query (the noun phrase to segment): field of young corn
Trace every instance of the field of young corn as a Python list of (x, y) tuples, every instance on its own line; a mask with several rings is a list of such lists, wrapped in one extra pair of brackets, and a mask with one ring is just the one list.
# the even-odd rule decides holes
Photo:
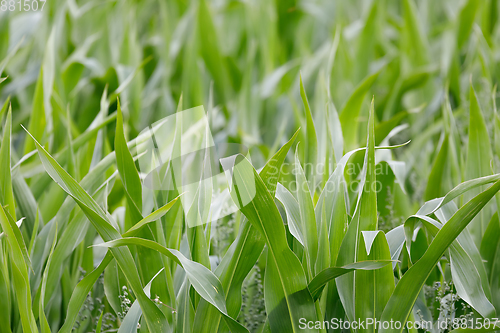
[(165, 1), (143, 0), (18, 0), (0, 2), (0, 332), (156, 332), (199, 333), (235, 332), (483, 333), (500, 330), (500, 114), (496, 106), (500, 67), (500, 37), (498, 0), (352, 0), (171, 0)]

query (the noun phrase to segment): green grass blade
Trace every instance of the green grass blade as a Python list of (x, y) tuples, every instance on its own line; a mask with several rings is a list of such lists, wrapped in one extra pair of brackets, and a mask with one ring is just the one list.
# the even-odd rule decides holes
[[(41, 69), (38, 78), (36, 85), (34, 98), (33, 99), (33, 104), (32, 115), (29, 122), (28, 129), (33, 135), (38, 140), (42, 140), (46, 124), (46, 119), (44, 103), (43, 80), (43, 69)], [(24, 149), (24, 154), (28, 153), (36, 148), (32, 140), (31, 141), (28, 136), (25, 138)]]
[(500, 174), (494, 174), (496, 175), (487, 176), (479, 178), (466, 181), (458, 185), (444, 196), (444, 197), (436, 199), (431, 200), (427, 202), (421, 207), (417, 213), (417, 215), (429, 215), (433, 213), (454, 199), (465, 193), (470, 190), (480, 186), (490, 184), (500, 180)]
[[(467, 158), (465, 168), (465, 179), (467, 180), (487, 176), (491, 174), (491, 162), (493, 159), (491, 149), (491, 145), (484, 118), (475, 92), (471, 83), (469, 97), (470, 101), (469, 136), (467, 150)], [(489, 221), (484, 212), (480, 212), (476, 218), (469, 224), (468, 228), (472, 235), (477, 246), (480, 247), (480, 242)], [(467, 200), (480, 191), (480, 189), (469, 192), (466, 196)]]
[(0, 122), (4, 121), (3, 120), (3, 116), (4, 114), (8, 109), (10, 105), (10, 96), (8, 96), (3, 105), (1, 109), (0, 110)]
[[(189, 280), (185, 280), (178, 294), (180, 299), (178, 304), (177, 317), (177, 332), (182, 333), (189, 333), (193, 332), (193, 327), (195, 319), (195, 315), (191, 300), (189, 296), (189, 291), (191, 286)], [(208, 320), (205, 322), (205, 326), (209, 326), (215, 320)], [(198, 310), (200, 306), (199, 304)], [(218, 310), (216, 310), (218, 314)], [(215, 307), (212, 308), (216, 309)]]
[(13, 288), (16, 294), (16, 299), (18, 306), (23, 330), (27, 332), (38, 332), (37, 327), (31, 306), (32, 299), (30, 289), (28, 274), (28, 266), (22, 249), (25, 245), (22, 239), (16, 234), (15, 229), (19, 234), (19, 229), (6, 214), (5, 210), (0, 206), (0, 224), (7, 238), (9, 250), (9, 255), (12, 265), (11, 265), (13, 280)]
[(226, 306), (225, 293), (218, 278), (207, 268), (201, 264), (188, 259), (180, 252), (174, 249), (168, 249), (157, 243), (147, 239), (130, 237), (112, 240), (98, 245), (113, 249), (118, 248), (128, 245), (140, 245), (151, 249), (168, 257), (184, 268), (191, 284), (200, 295), (202, 297), (216, 307), (224, 317), (232, 332), (248, 332), (238, 322), (228, 315)]
[[(101, 122), (96, 123), (94, 127), (90, 128), (77, 137), (73, 141), (73, 149), (77, 151), (94, 137), (98, 134), (98, 132), (115, 120), (117, 117), (117, 113), (114, 113), (104, 118)], [(39, 160), (34, 160), (36, 161), (26, 163), (25, 165), (21, 165), (20, 169), (24, 177), (31, 177), (45, 171)], [(66, 164), (68, 155), (67, 151), (68, 147), (64, 146), (59, 152), (57, 152), (54, 156), (58, 163), (62, 165)]]
[[(315, 177), (314, 173), (315, 167), (317, 163), (317, 147), (318, 145), (316, 131), (313, 120), (313, 117), (302, 81), (302, 77), (300, 75), (300, 92), (302, 100), (304, 105), (306, 117), (306, 128), (305, 157), (305, 162), (309, 167), (306, 171), (306, 176), (307, 180), (311, 182), (312, 186), (315, 186), (314, 177)], [(313, 190), (314, 193), (314, 187)]]
[(12, 184), (11, 171), (11, 131), (12, 123), (11, 106), (9, 109), (4, 127), (3, 137), (0, 149), (0, 205), (4, 206), (6, 210), (14, 220), (16, 219), (15, 204)]
[(421, 66), (426, 64), (428, 60), (428, 47), (423, 26), (422, 25), (422, 21), (418, 16), (419, 12), (413, 0), (403, 0), (403, 10), (404, 20), (403, 35), (401, 39), (401, 50), (408, 55), (415, 66)]
[(0, 329), (4, 332), (11, 332), (11, 307), (13, 302), (11, 292), (11, 282), (9, 279), (9, 274), (7, 266), (5, 260), (2, 255), (2, 257), (0, 260), (0, 296), (3, 301), (0, 304)]
[[(498, 181), (489, 188), (472, 199), (457, 212), (443, 227), (438, 233), (421, 259), (416, 263), (403, 275), (383, 312), (381, 320), (391, 320), (398, 321), (405, 323), (408, 317), (422, 287), (433, 268), (446, 250), (465, 227), (469, 224), (472, 219), (500, 189), (500, 181)], [(400, 332), (403, 330), (391, 329), (382, 329), (381, 332)]]
[[(374, 103), (372, 99), (368, 129), (367, 147), (364, 160), (363, 172), (359, 186), (360, 191), (354, 215), (350, 223), (345, 236), (342, 242), (337, 260), (337, 266), (343, 266), (358, 261), (358, 255), (361, 244), (360, 239), (362, 235), (361, 231), (373, 231), (377, 229), (377, 200), (374, 185), (376, 181), (375, 168), (374, 123)], [(347, 316), (352, 320), (359, 316), (355, 312), (355, 302), (356, 298), (355, 289), (356, 272), (341, 277), (337, 282), (338, 288)]]
[(381, 7), (380, 2), (373, 2), (367, 12), (368, 13), (364, 22), (364, 26), (356, 42), (356, 55), (355, 77), (358, 82), (364, 78), (368, 73), (370, 63), (372, 62), (375, 55), (375, 41), (374, 34), (376, 36), (379, 31), (381, 17), (380, 13), (385, 9)]
[[(136, 333), (141, 315), (142, 315), (142, 311), (138, 302), (135, 300), (125, 316), (118, 330), (118, 333)], [(151, 297), (150, 291), (152, 282), (163, 270), (163, 268), (159, 271), (158, 271), (143, 289), (145, 293), (148, 297)]]
[(101, 311), (101, 316), (100, 314), (99, 318), (96, 328), (95, 333), (101, 333), (102, 329), (102, 325), (103, 319), (104, 311)]
[(223, 97), (227, 97), (231, 91), (229, 81), (226, 72), (225, 62), (220, 50), (217, 31), (213, 20), (211, 8), (209, 8), (209, 3), (203, 0), (198, 3), (197, 22), (198, 34), (201, 38), (198, 39), (200, 50), (204, 60), (214, 80), (217, 90)]
[[(241, 308), (242, 298), (242, 285), (245, 278), (254, 266), (258, 259), (265, 245), (265, 241), (260, 233), (246, 218), (242, 223), (238, 236), (226, 253), (218, 267), (216, 268), (215, 273), (219, 278), (226, 294), (226, 300), (229, 315), (236, 317)], [(277, 188), (281, 186), (278, 182), (281, 177), (282, 167), (285, 160), (286, 156), (299, 133), (298, 129), (289, 141), (279, 149), (276, 153), (266, 164), (259, 173), (271, 195), (278, 192)], [(205, 301), (201, 301), (198, 305), (196, 312), (195, 321), (193, 326), (198, 332), (209, 333), (218, 330), (221, 316), (216, 308)]]
[[(485, 271), (480, 256), (475, 261), (475, 252), (478, 250), (470, 246), (474, 247), (472, 240), (468, 243), (467, 234), (465, 229), (450, 246), (449, 251), (450, 265), (452, 278), (458, 295), (485, 318), (490, 318), (495, 314), (495, 309), (488, 299), (491, 295), (490, 290), (488, 285), (482, 285), (481, 281), (487, 281), (485, 274), (481, 275), (481, 270)], [(421, 217), (417, 215), (409, 219), (409, 227), (405, 225), (407, 236), (407, 242), (411, 243), (411, 237), (410, 235), (413, 231), (415, 224), (415, 219), (421, 220), (431, 235), (435, 236), (442, 227), (442, 224), (437, 221), (427, 217)]]
[[(74, 179), (70, 177), (67, 173), (45, 150), (35, 139), (36, 145), (42, 162), (48, 173), (58, 184), (66, 192), (73, 197), (82, 210), (92, 223), (105, 242), (122, 237), (117, 230), (113, 228), (106, 215), (102, 209)], [(124, 273), (145, 314), (145, 318), (148, 326), (151, 330), (162, 332), (166, 327), (167, 323), (163, 314), (149, 298), (144, 293), (142, 289), (140, 280), (132, 255), (127, 247), (122, 249), (113, 249), (112, 253), (117, 262)]]
[(473, 26), (475, 17), (481, 1), (475, 0), (468, 0), (465, 4), (461, 9), (458, 17), (457, 24), (457, 47), (459, 51), (468, 39)]
[[(64, 265), (64, 261), (69, 257), (76, 247), (82, 241), (84, 236), (87, 233), (90, 223), (83, 212), (84, 211), (78, 210), (73, 217), (65, 227), (61, 234), (58, 242), (55, 248), (54, 253), (50, 262), (47, 262), (46, 268), (47, 272), (47, 285), (45, 293), (45, 297), (48, 303), (49, 302), (57, 289), (62, 273), (62, 268)], [(94, 196), (96, 201), (101, 202), (105, 195), (104, 186), (98, 190)], [(50, 225), (49, 228), (53, 225)]]
[(135, 205), (135, 208), (140, 212), (142, 208), (142, 184), (133, 159), (127, 146), (127, 143), (125, 139), (123, 124), (123, 117), (119, 100), (117, 100), (117, 118), (115, 140), (116, 161), (120, 176), (124, 185), (127, 196), (132, 202), (129, 203)]
[(343, 107), (339, 117), (342, 128), (342, 132), (344, 135), (344, 148), (347, 152), (358, 147), (358, 132), (360, 111), (365, 97), (380, 73), (380, 71), (369, 76), (362, 81), (349, 98)]
[[(355, 312), (356, 318), (365, 321), (369, 318), (380, 318), (383, 311), (395, 287), (394, 276), (392, 267), (388, 265), (377, 270), (359, 270), (355, 272)], [(372, 260), (391, 260), (390, 250), (384, 233), (380, 231), (369, 231), (364, 233), (360, 240), (360, 246), (357, 259), (361, 261)], [(375, 332), (375, 327), (360, 328), (359, 331), (370, 332)], [(369, 240), (373, 242), (370, 245), (368, 237), (374, 237)]]
[[(315, 275), (315, 265), (318, 253), (318, 235), (316, 221), (312, 196), (306, 177), (299, 160), (298, 151), (295, 152), (295, 169), (297, 192), (297, 198), (300, 216), (299, 225), (302, 230), (302, 234), (304, 238), (307, 255), (308, 267), (311, 271), (307, 273)], [(310, 279), (313, 276), (309, 276)]]
[(286, 144), (282, 146), (279, 150), (266, 164), (262, 169), (259, 174), (261, 177), (272, 196), (274, 197), (276, 191), (277, 185), (282, 175), (282, 166), (289, 151), (291, 147), (295, 141), (299, 133), (300, 129), (298, 129)]
[(40, 290), (39, 311), (39, 318), (41, 329), (41, 333), (51, 333), (50, 327), (45, 314), (45, 293), (46, 289), (48, 272), (48, 268), (50, 265), (54, 251), (55, 245), (57, 242), (57, 230), (56, 230), (54, 239), (51, 248), (48, 258), (46, 268), (43, 274)]
[[(276, 308), (266, 309), (270, 318), (270, 326), (279, 331), (279, 326), (274, 326), (275, 322), (271, 318), (290, 317), (291, 325), (294, 332), (299, 330), (298, 326), (300, 317), (308, 320), (313, 320), (317, 317), (313, 300), (307, 288), (305, 273), (299, 260), (290, 249), (286, 241), (285, 229), (282, 222), (281, 217), (271, 195), (260, 177), (251, 164), (244, 158), (238, 158), (235, 165), (233, 176), (233, 189), (231, 195), (242, 212), (264, 237), (269, 249), (269, 257), (276, 267), (279, 278), (278, 285), (283, 291), (284, 298), (275, 300)], [(248, 204), (244, 206), (241, 197), (245, 200), (252, 197), (253, 193), (250, 189), (255, 184), (255, 195)]]
[(77, 284), (72, 293), (67, 309), (66, 318), (62, 327), (60, 328), (59, 333), (68, 333), (72, 332), (75, 322), (76, 321), (81, 308), (89, 292), (92, 288), (97, 280), (101, 275), (104, 271), (104, 270), (113, 259), (113, 256), (109, 250), (104, 258), (98, 266), (93, 271), (89, 273)]
[[(492, 302), (495, 307), (497, 314), (500, 313), (500, 242), (497, 242), (496, 248), (494, 250), (495, 252), (493, 261), (491, 264), (490, 279), (492, 298)], [(497, 222), (498, 224), (498, 219)]]
[(137, 234), (140, 230), (143, 227), (150, 223), (158, 220), (166, 214), (167, 214), (170, 209), (174, 206), (179, 198), (178, 196), (160, 208), (150, 214), (138, 222), (132, 227), (128, 230), (121, 236), (126, 237), (131, 237)]
[[(454, 243), (450, 246), (450, 264), (452, 276), (458, 295), (478, 312), (483, 318), (493, 318), (495, 315), (495, 308), (485, 294), (486, 291), (481, 284), (483, 280), (480, 275), (470, 255), (462, 247)], [(490, 293), (489, 285), (486, 292)]]
[(359, 269), (360, 270), (376, 270), (381, 268), (391, 263), (391, 260), (368, 260), (350, 264), (343, 267), (330, 267), (323, 270), (316, 275), (311, 281), (308, 286), (309, 289), (314, 299), (317, 300), (321, 294), (326, 284), (330, 281), (349, 272)]
[(293, 235), (302, 246), (305, 246), (305, 243), (302, 225), (299, 205), (297, 201), (290, 191), (282, 185), (278, 183), (278, 186), (276, 192), (276, 197), (283, 205), (285, 209), (287, 216), (287, 222), (290, 233)]
[(425, 191), (424, 198), (427, 201), (431, 199), (437, 198), (442, 196), (442, 187), (443, 177), (446, 175), (445, 170), (446, 161), (448, 157), (448, 149), (449, 145), (448, 140), (448, 136), (446, 135), (442, 143), (438, 153), (434, 161)]

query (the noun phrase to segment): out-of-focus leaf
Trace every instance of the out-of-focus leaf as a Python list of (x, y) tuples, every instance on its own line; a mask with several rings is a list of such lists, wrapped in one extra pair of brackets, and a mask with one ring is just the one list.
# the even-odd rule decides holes
[[(44, 105), (44, 98), (43, 71), (41, 68), (36, 85), (34, 98), (33, 99), (33, 104), (32, 113), (28, 127), (29, 132), (33, 134), (36, 139), (42, 141), (45, 130), (46, 122), (45, 108)], [(28, 153), (36, 148), (32, 140), (29, 139), (29, 136), (26, 136), (24, 146), (24, 154)]]
[[(465, 168), (465, 179), (467, 180), (487, 176), (491, 174), (491, 163), (492, 159), (491, 145), (484, 118), (475, 92), (471, 83), (469, 96), (470, 104), (469, 127), (469, 135), (467, 151), (467, 158)], [(477, 246), (480, 247), (480, 242), (489, 221), (485, 212), (481, 211), (468, 226), (469, 229)], [(478, 189), (473, 191), (469, 191), (465, 197), (467, 201), (474, 195), (478, 193), (482, 189)]]
[(225, 63), (221, 54), (217, 38), (218, 38), (213, 20), (212, 14), (207, 1), (203, 0), (198, 3), (198, 33), (201, 38), (197, 39), (200, 44), (201, 53), (209, 71), (214, 79), (215, 84), (219, 93), (226, 97), (228, 96), (231, 90), (230, 89), (229, 81), (227, 78)]
[(404, 118), (408, 116), (408, 111), (401, 111), (396, 114), (388, 120), (381, 122), (375, 126), (375, 143), (376, 145), (380, 145), (381, 143), (389, 134)]
[[(315, 182), (314, 181), (315, 176), (314, 172), (317, 161), (317, 147), (318, 145), (316, 131), (313, 120), (313, 117), (302, 81), (302, 77), (300, 77), (300, 92), (302, 100), (304, 105), (306, 117), (306, 130), (305, 157), (305, 162), (308, 167), (305, 174), (308, 181), (314, 186)], [(314, 187), (311, 191), (314, 192)]]
[(102, 327), (102, 323), (103, 319), (104, 311), (102, 311), (100, 316), (99, 317), (98, 324), (97, 322), (96, 331), (94, 332), (98, 333), (101, 333)]
[(373, 37), (377, 35), (377, 33), (380, 26), (381, 15), (380, 15), (384, 8), (380, 8), (381, 6), (380, 2), (372, 2), (368, 14), (364, 22), (364, 26), (357, 41), (356, 50), (356, 79), (360, 80), (368, 74), (369, 66), (375, 55), (375, 44), (376, 38)]
[(425, 65), (428, 60), (428, 47), (424, 33), (422, 23), (423, 23), (418, 16), (419, 12), (413, 0), (403, 0), (404, 26), (401, 41), (401, 50), (409, 56), (412, 63), (416, 66), (420, 66)]
[(10, 95), (5, 101), (1, 109), (0, 110), (0, 122), (4, 121), (3, 120), (3, 116), (4, 114), (8, 109), (10, 105)]
[(0, 205), (3, 205), (6, 209), (6, 210), (14, 220), (16, 219), (15, 204), (13, 190), (12, 186), (11, 169), (11, 123), (12, 119), (11, 112), (10, 106), (7, 114), (7, 118), (4, 127), (3, 137), (0, 149)]
[(445, 136), (438, 153), (434, 161), (425, 191), (424, 198), (427, 201), (441, 196), (442, 190), (442, 186), (443, 178), (445, 175), (445, 168), (448, 152), (448, 136)]
[[(58, 242), (56, 245), (51, 261), (47, 263), (45, 270), (47, 271), (47, 285), (45, 294), (47, 304), (51, 300), (61, 278), (64, 261), (71, 255), (71, 253), (75, 248), (84, 238), (84, 236), (88, 229), (90, 223), (83, 212), (80, 209), (69, 222), (62, 232)], [(102, 187), (95, 192), (94, 199), (100, 203), (105, 194), (104, 187)]]
[(364, 79), (355, 90), (349, 98), (343, 107), (339, 117), (342, 127), (342, 132), (344, 135), (344, 146), (346, 151), (352, 150), (358, 147), (358, 136), (359, 116), (363, 102), (367, 93), (379, 75), (380, 71), (371, 75)]
[(477, 11), (479, 7), (480, 1), (476, 0), (468, 0), (461, 9), (458, 17), (457, 24), (457, 46), (458, 50), (460, 50), (469, 37), (474, 21)]

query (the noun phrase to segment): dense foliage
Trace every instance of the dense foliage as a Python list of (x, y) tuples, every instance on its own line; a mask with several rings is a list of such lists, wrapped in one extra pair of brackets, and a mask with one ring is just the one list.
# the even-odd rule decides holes
[[(344, 329), (361, 332), (445, 332), (469, 329), (495, 330), (495, 318), (500, 316), (500, 157), (500, 115), (496, 107), (500, 48), (497, 0), (309, 1), (226, 0), (110, 1), (48, 0), (43, 9), (23, 11), (2, 5), (0, 23), (0, 332), (338, 332), (332, 323), (378, 320), (382, 324)], [(432, 323), (432, 327), (382, 325), (387, 322)]]

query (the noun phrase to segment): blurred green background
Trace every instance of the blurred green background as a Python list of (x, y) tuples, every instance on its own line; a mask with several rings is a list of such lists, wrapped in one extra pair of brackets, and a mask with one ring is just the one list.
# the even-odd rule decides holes
[[(414, 139), (409, 148), (409, 168), (414, 173), (412, 186), (420, 197), (428, 172), (427, 162), (412, 170), (413, 162), (430, 160), (434, 146), (428, 139), (439, 139), (441, 108), (446, 97), (457, 117), (458, 129), (467, 112), (469, 80), (473, 82), (487, 119), (492, 117), (492, 91), (498, 76), (498, 2), (494, 0), (474, 1), (264, 1), (101, 1), (49, 0), (42, 11), (6, 11), (0, 13), (0, 57), (5, 81), (0, 87), (1, 101), (10, 96), (13, 108), (13, 132), (19, 132), (21, 123), (27, 126), (31, 120), (44, 122), (45, 143), (51, 137), (50, 151), (56, 152), (64, 145), (67, 123), (75, 137), (89, 126), (98, 114), (104, 89), (120, 94), (131, 138), (154, 121), (173, 113), (182, 94), (185, 108), (201, 105), (214, 105), (213, 131), (219, 139), (243, 143), (252, 149), (255, 160), (261, 165), (297, 128), (305, 123), (299, 92), (299, 71), (306, 87), (319, 139), (319, 155), (324, 155), (326, 103), (330, 100), (340, 118), (345, 137), (344, 152), (354, 148), (364, 141), (369, 100), (374, 96), (378, 126), (386, 125), (380, 140), (396, 125), (408, 123), (403, 139)], [(36, 80), (43, 81), (44, 115), (33, 115)], [(362, 105), (346, 106), (347, 101), (355, 93), (366, 96)], [(24, 134), (15, 137), (16, 147), (21, 147)], [(113, 110), (115, 101), (110, 99)]]
[[(12, 174), (21, 173), (23, 181), (14, 186), (33, 192), (27, 224), (32, 228), (37, 205), (44, 222), (50, 221), (59, 211), (67, 195), (45, 173), (37, 157), (32, 156), (35, 146), (19, 125), (24, 125), (64, 166), (78, 182), (105, 156), (114, 150), (116, 97), (120, 96), (126, 139), (132, 139), (153, 122), (175, 113), (182, 95), (182, 109), (203, 105), (209, 114), (214, 138), (219, 143), (238, 143), (250, 148), (253, 164), (258, 170), (299, 129), (300, 155), (304, 163), (321, 164), (329, 169), (322, 174), (307, 174), (314, 200), (343, 153), (366, 145), (370, 101), (375, 100), (375, 145), (410, 143), (385, 154), (393, 170), (380, 176), (391, 177), (389, 193), (378, 193), (379, 228), (387, 231), (399, 225), (426, 201), (443, 196), (460, 182), (500, 172), (500, 121), (496, 113), (500, 52), (499, 6), (497, 0), (379, 0), (241, 0), (96, 1), (48, 0), (42, 9), (19, 10), (17, 1), (12, 11), (10, 1), (2, 1), (0, 15), (0, 86), (0, 124), (4, 124), (9, 102), (12, 106)], [(265, 321), (260, 270), (253, 269), (247, 281), (257, 281), (244, 296), (244, 309), (239, 320), (256, 331)], [(232, 217), (222, 222), (207, 253), (221, 258), (238, 233)], [(79, 247), (66, 267), (70, 286), (62, 297), (66, 303), (80, 275), (79, 265), (92, 270), (94, 257)], [(469, 114), (472, 87), (476, 93), (486, 130), (474, 138), (484, 146), (470, 147)], [(124, 197), (123, 185), (117, 181), (108, 194), (109, 212), (123, 207)], [(301, 79), (309, 101), (313, 122), (309, 121), (301, 96)], [(52, 307), (51, 324), (58, 327), (64, 305)], [(362, 152), (353, 157), (355, 165), (362, 166), (363, 156)], [(36, 278), (40, 281), (41, 269), (48, 252), (46, 247)], [(360, 168), (347, 177), (350, 184), (359, 176)], [(93, 243), (96, 233), (88, 233), (85, 245)], [(488, 221), (495, 209), (490, 204), (485, 211)], [(32, 230), (23, 227), (22, 232), (28, 241)], [(261, 300), (255, 308), (250, 308), (253, 298)], [(357, 193), (353, 190), (348, 193), (354, 203)], [(308, 152), (317, 149), (317, 158)], [(281, 181), (286, 185), (291, 176)], [(353, 213), (353, 203), (347, 211)]]

